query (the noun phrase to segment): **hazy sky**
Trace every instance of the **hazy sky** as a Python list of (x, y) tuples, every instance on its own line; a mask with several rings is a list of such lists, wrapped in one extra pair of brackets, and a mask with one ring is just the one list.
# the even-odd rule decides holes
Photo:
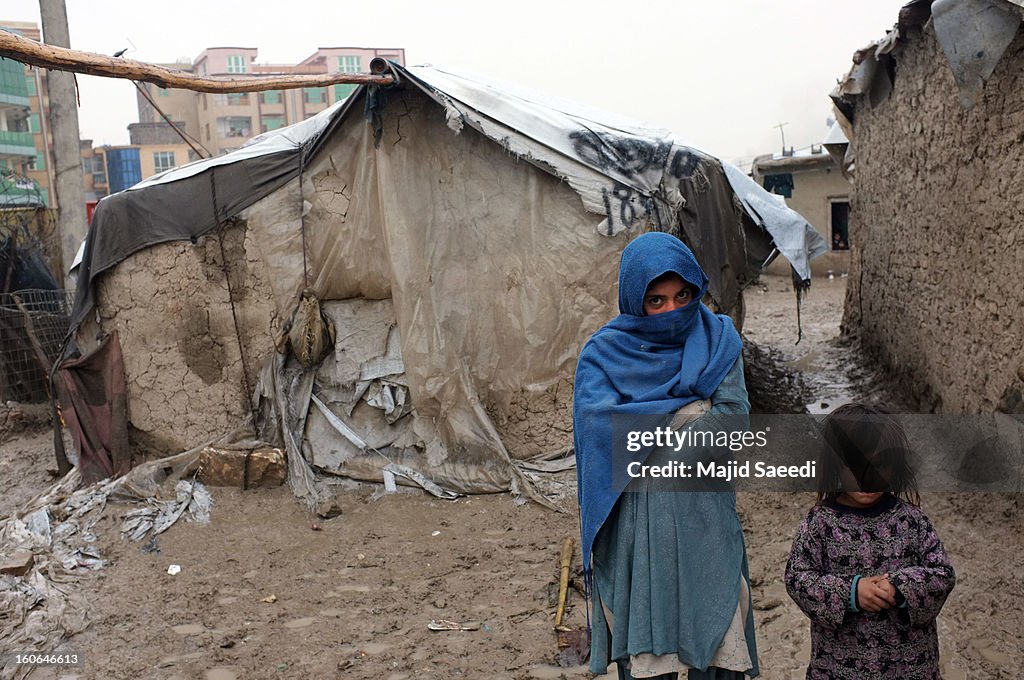
[[(816, 0), (642, 0), (614, 3), (590, 0), (524, 0), (502, 4), (477, 0), (357, 2), (314, 0), (292, 3), (251, 0), (247, 3), (194, 0), (163, 2), (115, 0), (66, 0), (72, 48), (108, 54), (127, 47), (126, 57), (155, 63), (195, 58), (207, 46), (258, 47), (257, 63), (296, 63), (322, 46), (405, 47), (407, 63), (457, 66), (671, 129), (696, 148), (746, 167), (754, 156), (781, 148), (778, 123), (785, 123), (785, 143), (799, 148), (821, 140), (831, 108), (828, 95), (838, 79), (848, 71), (854, 50), (882, 37), (895, 22), (903, 0), (862, 0), (856, 3)], [(137, 119), (134, 87), (127, 81), (79, 75), (81, 134), (99, 144), (128, 144), (127, 125)], [(0, 20), (40, 21), (37, 0), (2, 0)]]

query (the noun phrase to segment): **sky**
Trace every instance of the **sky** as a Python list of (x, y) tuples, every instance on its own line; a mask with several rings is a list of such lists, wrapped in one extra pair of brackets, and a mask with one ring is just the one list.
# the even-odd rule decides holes
[[(322, 46), (405, 47), (408, 65), (429, 64), (461, 68), (603, 109), (671, 130), (690, 145), (747, 169), (754, 156), (781, 150), (780, 122), (786, 145), (800, 148), (822, 141), (832, 109), (828, 95), (850, 68), (853, 53), (891, 30), (904, 0), (862, 0), (856, 3), (816, 0), (641, 0), (611, 3), (603, 0), (525, 0), (504, 4), (474, 0), (389, 0), (381, 3), (308, 0), (300, 3), (179, 0), (169, 3), (146, 0), (66, 0), (72, 49), (108, 54), (127, 48), (124, 57), (157, 64), (194, 59), (208, 46), (257, 47), (257, 63), (297, 63)], [(128, 144), (127, 124), (137, 120), (136, 92), (130, 81), (79, 75), (81, 136), (98, 144)], [(0, 21), (39, 21), (38, 0), (2, 0)]]

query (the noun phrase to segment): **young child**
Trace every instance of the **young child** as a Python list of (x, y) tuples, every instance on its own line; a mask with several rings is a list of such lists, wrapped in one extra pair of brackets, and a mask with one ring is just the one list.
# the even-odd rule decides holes
[(806, 678), (813, 680), (940, 680), (937, 632), (935, 620), (955, 582), (954, 571), (934, 528), (920, 508), (913, 472), (909, 463), (909, 446), (901, 427), (882, 410), (852, 403), (834, 410), (823, 422), (823, 437), (828, 449), (819, 465), (819, 499), (797, 531), (785, 573), (787, 592), (811, 621), (812, 651)]

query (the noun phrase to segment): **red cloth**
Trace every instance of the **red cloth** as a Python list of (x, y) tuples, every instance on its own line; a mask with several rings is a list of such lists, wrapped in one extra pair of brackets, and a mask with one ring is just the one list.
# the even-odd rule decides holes
[(122, 476), (132, 468), (127, 426), (127, 391), (122, 354), (117, 333), (107, 337), (95, 351), (81, 358), (63, 362), (57, 372), (55, 382), (63, 409), (64, 420), (72, 435), (79, 455), (79, 466), (84, 482), (90, 483), (106, 478)]

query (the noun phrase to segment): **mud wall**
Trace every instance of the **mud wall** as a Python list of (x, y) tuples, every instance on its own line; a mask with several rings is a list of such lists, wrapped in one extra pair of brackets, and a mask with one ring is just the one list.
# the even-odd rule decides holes
[(909, 31), (897, 50), (894, 88), (890, 97), (873, 109), (861, 98), (855, 109), (856, 186), (851, 208), (852, 261), (844, 321), (845, 331), (858, 335), (864, 347), (890, 369), (926, 410), (950, 412), (981, 412), (1019, 409), (1024, 379), (1024, 285), (1024, 202), (1024, 60), (1024, 34), (1019, 33), (1004, 55), (973, 110), (962, 110), (951, 70), (930, 26)]
[(99, 279), (97, 303), (103, 332), (118, 331), (123, 351), (128, 388), (129, 415), (133, 445), (145, 450), (169, 453), (195, 446), (238, 426), (250, 410), (245, 385), (255, 386), (262, 363), (272, 350), (272, 333), (279, 325), (263, 265), (248, 237), (244, 222), (235, 222), (193, 244), (187, 241), (159, 245), (140, 251)]

